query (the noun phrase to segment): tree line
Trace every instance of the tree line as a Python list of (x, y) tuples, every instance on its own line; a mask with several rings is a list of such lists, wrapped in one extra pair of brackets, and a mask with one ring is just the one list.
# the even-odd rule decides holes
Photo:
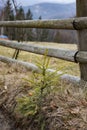
[[(5, 27), (0, 29), (1, 35), (7, 35), (10, 40), (26, 41), (46, 41), (49, 33), (49, 30), (47, 29), (40, 29), (24, 28), (15, 28)], [(18, 7), (14, 8), (16, 7), (13, 8), (12, 2), (9, 0), (7, 0), (2, 10), (1, 11), (0, 16), (0, 20), (3, 21), (3, 20), (6, 21), (22, 20), (33, 20), (33, 15), (30, 9), (28, 9), (27, 13), (25, 13), (23, 8), (22, 6)], [(40, 20), (42, 19), (40, 15), (38, 19)]]
[[(60, 42), (65, 43), (76, 43), (77, 41), (77, 37), (76, 32), (70, 31), (64, 30), (66, 31), (58, 30), (45, 29), (25, 28), (17, 28), (3, 27), (5, 28), (1, 28), (0, 31), (1, 35), (7, 35), (10, 40), (16, 40), (20, 42), (21, 41), (42, 41), (53, 42), (62, 43)], [(6, 21), (23, 20), (33, 20), (33, 15), (30, 9), (25, 13), (25, 12), (22, 6), (17, 7), (16, 0), (7, 0), (5, 4), (4, 5), (4, 6), (0, 12), (1, 12), (0, 15), (0, 19), (1, 21), (5, 20)], [(43, 18), (40, 16), (37, 18), (40, 20)]]

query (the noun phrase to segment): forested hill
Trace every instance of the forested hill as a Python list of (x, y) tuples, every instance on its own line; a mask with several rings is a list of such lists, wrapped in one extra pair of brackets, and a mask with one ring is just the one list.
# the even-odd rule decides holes
[(37, 4), (30, 6), (25, 6), (23, 7), (26, 13), (29, 8), (30, 8), (33, 15), (34, 20), (35, 19), (38, 19), (39, 16), (42, 16), (42, 19), (58, 19), (67, 18), (74, 17), (76, 15), (75, 11), (76, 13), (76, 8), (75, 3), (67, 4), (62, 4), (48, 3), (39, 3), (41, 4)]
[[(73, 17), (75, 16), (75, 3), (69, 4), (58, 4), (46, 3), (38, 4), (30, 6), (24, 7), (20, 6), (16, 15), (17, 16), (15, 16), (15, 12), (12, 4), (11, 1), (7, 0), (5, 5), (4, 10), (0, 11), (0, 20), (11, 20), (11, 21), (15, 20), (15, 17), (16, 17), (17, 20), (29, 20), (41, 18), (44, 19), (61, 19)], [(49, 42), (68, 43), (77, 43), (77, 34), (73, 31), (67, 30), (69, 31), (63, 30), (55, 30), (35, 29), (21, 29), (18, 31), (14, 29), (16, 28), (8, 28), (8, 30), (4, 28), (4, 29), (0, 31), (3, 31), (3, 34), (7, 35), (9, 39), (16, 40), (21, 39), (21, 41), (45, 41)], [(33, 14), (33, 18), (32, 16)], [(25, 37), (24, 35), (25, 33)], [(2, 35), (2, 32), (1, 33)]]

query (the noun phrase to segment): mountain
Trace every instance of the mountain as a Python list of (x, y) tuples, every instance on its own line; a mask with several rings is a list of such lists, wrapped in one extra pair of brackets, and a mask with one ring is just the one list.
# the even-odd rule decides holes
[(1, 2), (0, 5), (0, 12), (3, 8), (4, 6)]
[(41, 4), (37, 4), (30, 6), (25, 6), (23, 7), (26, 13), (27, 11), (30, 7), (31, 12), (33, 13), (33, 17), (34, 19), (38, 19), (40, 15), (42, 18), (43, 19), (60, 19), (73, 17), (77, 14), (75, 13), (76, 11), (76, 7), (75, 3), (66, 4), (62, 4), (48, 3), (39, 3)]
[(0, 4), (0, 12), (2, 10), (2, 6)]

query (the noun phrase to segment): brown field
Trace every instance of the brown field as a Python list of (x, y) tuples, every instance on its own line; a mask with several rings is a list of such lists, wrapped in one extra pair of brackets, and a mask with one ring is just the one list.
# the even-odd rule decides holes
[[(78, 64), (77, 64), (70, 62), (64, 61), (59, 59), (53, 58), (51, 58), (50, 61), (50, 68), (59, 70), (63, 69), (61, 70), (65, 73), (71, 74), (77, 76), (79, 76), (79, 68)], [(21, 60), (33, 63), (35, 64), (39, 57), (39, 60), (42, 59), (42, 56), (39, 55), (26, 52), (20, 51), (20, 53), (18, 57), (19, 60)], [(57, 48), (61, 48), (75, 50), (77, 49), (77, 46), (74, 44), (59, 44), (55, 43), (54, 45), (54, 43), (50, 43), (48, 44), (44, 42), (42, 43), (34, 42), (36, 43), (30, 42), (32, 43), (26, 43), (28, 44), (32, 44), (39, 45), (39, 44), (43, 46), (44, 44), (44, 46), (48, 46)], [(5, 56), (12, 57), (15, 50), (13, 49), (2, 47), (0, 47), (0, 54)]]
[[(47, 94), (47, 97), (43, 107), (42, 110), (44, 112), (46, 123), (47, 128), (44, 130), (86, 130), (87, 128), (87, 92), (86, 88), (82, 89), (77, 87), (77, 86), (68, 83), (67, 85), (64, 81), (59, 81), (58, 84), (57, 88), (55, 88), (55, 92), (48, 96)], [(14, 64), (14, 65), (7, 64), (0, 62), (0, 130), (10, 130), (14, 129), (19, 130), (41, 130), (39, 129), (38, 128), (38, 124), (36, 124), (35, 116), (33, 119), (29, 117), (27, 118), (23, 116), (17, 111), (16, 112), (17, 99), (21, 96), (26, 95), (26, 93), (30, 91), (29, 85), (30, 84), (23, 79), (25, 78), (30, 79), (32, 73), (28, 71), (24, 67), (20, 66)], [(74, 75), (79, 76), (79, 68), (78, 64), (76, 64), (58, 59), (54, 58), (50, 58), (50, 68), (51, 68), (63, 71), (66, 73)], [(42, 56), (30, 53), (24, 52), (21, 51), (19, 55), (18, 59), (34, 63), (38, 60), (42, 60)], [(7, 57), (12, 57), (14, 50), (12, 49), (7, 48), (3, 47), (0, 47), (0, 55), (9, 56)], [(51, 43), (50, 46), (60, 47), (68, 49), (77, 49), (76, 45), (64, 44), (55, 44)], [(42, 43), (46, 46), (48, 45), (44, 43)]]

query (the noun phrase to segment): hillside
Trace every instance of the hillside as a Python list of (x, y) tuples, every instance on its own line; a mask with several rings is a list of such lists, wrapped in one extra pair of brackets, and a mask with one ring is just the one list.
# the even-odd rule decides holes
[[(57, 82), (51, 86), (45, 86), (45, 91), (47, 87), (49, 87), (51, 91), (45, 94), (45, 96), (39, 96), (41, 95), (32, 89), (39, 90), (35, 88), (38, 82), (42, 88), (42, 86), (43, 80), (42, 80), (38, 79), (41, 78), (42, 79), (42, 75), (34, 73), (31, 72), (33, 71), (30, 71), (22, 66), (13, 63), (13, 65), (0, 62), (0, 130), (41, 130), (42, 127), (43, 129), (43, 122), (44, 124), (44, 129), (42, 130), (86, 130), (87, 128), (87, 88), (84, 87), (84, 90), (82, 86), (76, 86), (63, 81), (63, 82), (59, 80), (59, 75), (56, 79)], [(77, 64), (65, 62), (55, 58), (51, 58), (50, 60), (51, 66), (52, 64), (54, 68), (57, 66), (57, 70), (63, 69), (61, 70), (65, 73), (66, 73), (68, 69), (69, 72), (75, 72), (77, 75)], [(32, 53), (21, 52), (21, 55), (24, 61), (24, 55), (26, 60), (26, 57), (28, 62), (29, 62), (30, 58), (30, 54), (31, 56), (31, 60), (34, 61), (39, 60), (38, 63), (42, 64), (44, 60), (42, 56), (33, 55)], [(0, 54), (2, 53), (7, 56), (7, 55), (12, 56), (12, 54), (14, 50), (9, 48), (1, 47), (0, 50)], [(48, 73), (51, 75), (47, 78), (52, 77), (53, 79), (54, 74)], [(70, 47), (70, 48), (74, 47), (75, 49), (75, 45), (69, 45), (68, 48)], [(45, 80), (45, 84), (48, 83), (50, 84), (50, 82), (44, 78)], [(35, 87), (31, 86), (33, 82), (35, 82)], [(26, 116), (24, 112), (29, 112)], [(34, 77), (35, 74), (36, 79), (32, 80)], [(62, 47), (66, 47), (65, 43)], [(35, 108), (35, 112), (31, 113)], [(59, 63), (60, 65), (62, 67), (59, 67)], [(40, 107), (42, 109), (37, 109)], [(39, 99), (43, 98), (43, 100)], [(55, 63), (56, 66), (54, 66)], [(54, 81), (54, 79), (51, 80)], [(5, 50), (7, 49), (8, 51)], [(42, 105), (37, 105), (40, 104)], [(18, 109), (21, 108), (23, 109)]]
[(2, 10), (2, 6), (0, 4), (0, 12)]
[(39, 3), (41, 4), (36, 4), (31, 6), (27, 6), (23, 7), (26, 13), (29, 8), (30, 8), (33, 14), (33, 18), (36, 19), (40, 16), (42, 16), (43, 19), (57, 19), (61, 18), (59, 19), (65, 18), (74, 17), (75, 15), (76, 10), (75, 3), (67, 4), (62, 4), (48, 3)]

